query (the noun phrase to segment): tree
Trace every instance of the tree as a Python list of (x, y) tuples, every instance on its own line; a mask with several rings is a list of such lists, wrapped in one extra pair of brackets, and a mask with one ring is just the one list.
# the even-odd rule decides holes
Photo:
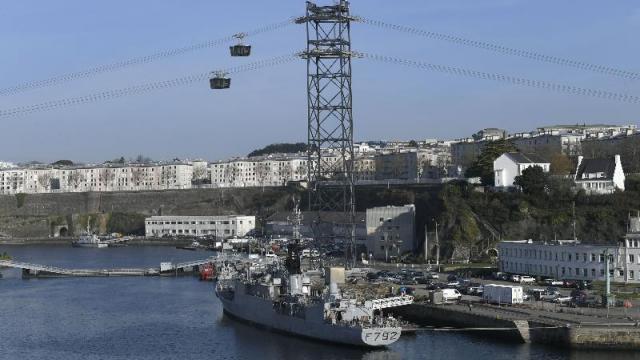
[(207, 168), (203, 166), (194, 166), (192, 176), (192, 181), (191, 179), (192, 184), (201, 184), (210, 183), (210, 179)]
[(50, 190), (52, 176), (49, 172), (45, 172), (38, 175), (37, 180), (38, 184), (46, 190)]
[(515, 185), (520, 187), (525, 194), (536, 196), (544, 194), (549, 184), (549, 179), (548, 174), (544, 172), (540, 166), (534, 166), (526, 169), (522, 171), (522, 175), (516, 177), (514, 183)]
[(144, 176), (143, 169), (138, 167), (135, 167), (131, 169), (131, 185), (135, 185), (136, 189), (140, 189), (140, 184), (143, 180)]
[(278, 143), (265, 146), (264, 148), (255, 150), (248, 154), (248, 157), (253, 157), (272, 154), (277, 153), (292, 153), (307, 152), (307, 143)]
[(258, 183), (262, 188), (263, 193), (264, 191), (265, 184), (269, 175), (270, 169), (269, 164), (265, 161), (261, 161), (256, 164), (255, 169), (255, 170), (256, 179)]
[(474, 163), (467, 169), (466, 174), (467, 177), (480, 177), (483, 185), (494, 185), (493, 162), (502, 154), (510, 152), (517, 152), (517, 149), (511, 140), (505, 139), (499, 139), (501, 140), (491, 141), (486, 144), (481, 153)]
[(293, 176), (294, 170), (291, 161), (285, 161), (279, 169), (279, 179), (283, 181), (283, 185), (285, 185), (288, 181), (293, 180)]
[(136, 157), (135, 162), (139, 164), (148, 164), (153, 162), (153, 160), (151, 158), (143, 156), (142, 154), (141, 154)]
[(71, 172), (68, 177), (68, 183), (75, 189), (77, 189), (81, 182), (82, 182), (83, 178), (80, 172), (76, 170)]
[(409, 147), (418, 148), (418, 143), (414, 140), (410, 140), (408, 143), (408, 145)]
[(54, 162), (50, 165), (57, 166), (72, 166), (75, 164), (70, 160), (59, 160)]
[(551, 156), (550, 164), (551, 162), (550, 170), (551, 174), (556, 175), (569, 175), (573, 169), (574, 166), (570, 158), (566, 155), (558, 153)]

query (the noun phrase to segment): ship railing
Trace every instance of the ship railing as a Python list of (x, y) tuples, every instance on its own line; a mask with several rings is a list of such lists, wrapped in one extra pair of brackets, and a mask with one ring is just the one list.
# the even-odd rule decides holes
[(365, 307), (369, 309), (376, 310), (395, 307), (403, 306), (407, 305), (412, 304), (414, 299), (413, 296), (405, 295), (400, 296), (370, 300), (365, 302)]

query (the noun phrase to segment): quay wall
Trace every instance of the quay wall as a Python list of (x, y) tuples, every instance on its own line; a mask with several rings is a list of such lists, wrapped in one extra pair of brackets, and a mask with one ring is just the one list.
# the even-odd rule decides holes
[(290, 202), (290, 195), (295, 189), (282, 187), (278, 188), (203, 189), (126, 192), (100, 192), (0, 195), (0, 238), (55, 238), (59, 236), (76, 236), (85, 229), (90, 214), (92, 230), (104, 233), (108, 231), (111, 214), (127, 214), (134, 218), (138, 227), (143, 225), (144, 217), (154, 215), (220, 215), (241, 214), (267, 216), (275, 212), (285, 210)]
[[(510, 341), (535, 343), (568, 348), (602, 350), (640, 350), (640, 324), (599, 324), (595, 323), (583, 324), (574, 323), (570, 324), (553, 321), (547, 321), (508, 309), (501, 309), (489, 310), (478, 306), (471, 309), (464, 305), (433, 305), (425, 303), (417, 303), (392, 310), (394, 314), (400, 316), (409, 321), (422, 325), (452, 326), (462, 328), (496, 328), (496, 331), (482, 331), (476, 332), (470, 331), (469, 334)], [(497, 330), (497, 329), (513, 328), (513, 331)]]
[(498, 316), (491, 316), (472, 310), (464, 309), (460, 306), (450, 304), (440, 305), (434, 305), (421, 303), (417, 303), (398, 308), (392, 310), (394, 314), (412, 322), (422, 325), (449, 326), (464, 328), (494, 328), (498, 329), (513, 328), (513, 331), (498, 330), (494, 331), (483, 330), (480, 334), (518, 342), (529, 342), (529, 338), (527, 324)]

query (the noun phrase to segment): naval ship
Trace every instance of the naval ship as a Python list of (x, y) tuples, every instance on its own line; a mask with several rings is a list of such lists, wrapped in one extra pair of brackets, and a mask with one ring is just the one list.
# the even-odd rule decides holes
[(222, 303), (224, 313), (232, 317), (272, 330), (326, 342), (363, 347), (384, 347), (397, 341), (402, 333), (401, 323), (395, 318), (382, 314), (385, 309), (413, 303), (413, 297), (407, 295), (364, 301), (342, 295), (337, 283), (344, 280), (344, 268), (331, 268), (327, 274), (329, 285), (320, 290), (312, 285), (311, 279), (300, 270), (299, 242), (300, 238), (299, 227), (301, 218), (299, 209), (295, 207), (294, 212), (296, 220), (294, 224), (294, 234), (287, 248), (287, 257), (284, 268), (277, 263), (268, 269), (257, 274), (248, 269), (236, 272), (231, 266), (223, 267), (216, 288), (216, 295)]

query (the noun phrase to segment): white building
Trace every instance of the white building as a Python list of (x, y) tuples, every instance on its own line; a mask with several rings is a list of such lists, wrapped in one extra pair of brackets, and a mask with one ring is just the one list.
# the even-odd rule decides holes
[(411, 252), (415, 250), (415, 205), (405, 205), (403, 206), (395, 206), (377, 207), (366, 210), (367, 251), (377, 259), (384, 259), (388, 257), (396, 257), (407, 252)]
[(578, 157), (578, 163), (574, 179), (577, 188), (583, 189), (589, 194), (610, 194), (617, 190), (624, 191), (625, 187), (625, 177), (621, 162), (620, 156), (616, 154), (613, 158), (603, 159), (585, 159), (581, 156)]
[(290, 181), (302, 181), (307, 179), (307, 162), (306, 157), (299, 155), (282, 155), (248, 158), (217, 162), (210, 165), (211, 184), (215, 187), (252, 187), (275, 186), (283, 186)]
[(514, 241), (503, 241), (498, 244), (499, 267), (500, 271), (511, 273), (560, 279), (591, 280), (605, 280), (605, 250), (609, 256), (609, 274), (613, 282), (640, 283), (640, 216), (632, 219), (630, 229), (624, 240), (617, 245), (591, 245), (581, 244), (575, 240), (555, 241), (550, 243), (534, 242), (530, 240)]
[(189, 163), (179, 163), (140, 164), (106, 164), (88, 167), (63, 167), (59, 168), (49, 167), (0, 170), (0, 194), (34, 193), (69, 192), (138, 191), (151, 190), (190, 189), (193, 178), (193, 166)]
[(228, 238), (236, 236), (244, 236), (255, 229), (255, 216), (241, 216), (232, 215), (228, 216), (154, 216), (145, 219), (145, 233), (147, 237), (180, 236), (191, 236), (195, 237), (210, 236), (218, 238)]
[(550, 163), (534, 154), (512, 153), (504, 153), (495, 160), (493, 164), (494, 178), (494, 183), (496, 187), (513, 187), (516, 176), (521, 176), (524, 170), (531, 167), (537, 166), (541, 167), (544, 172), (549, 172), (550, 168)]

